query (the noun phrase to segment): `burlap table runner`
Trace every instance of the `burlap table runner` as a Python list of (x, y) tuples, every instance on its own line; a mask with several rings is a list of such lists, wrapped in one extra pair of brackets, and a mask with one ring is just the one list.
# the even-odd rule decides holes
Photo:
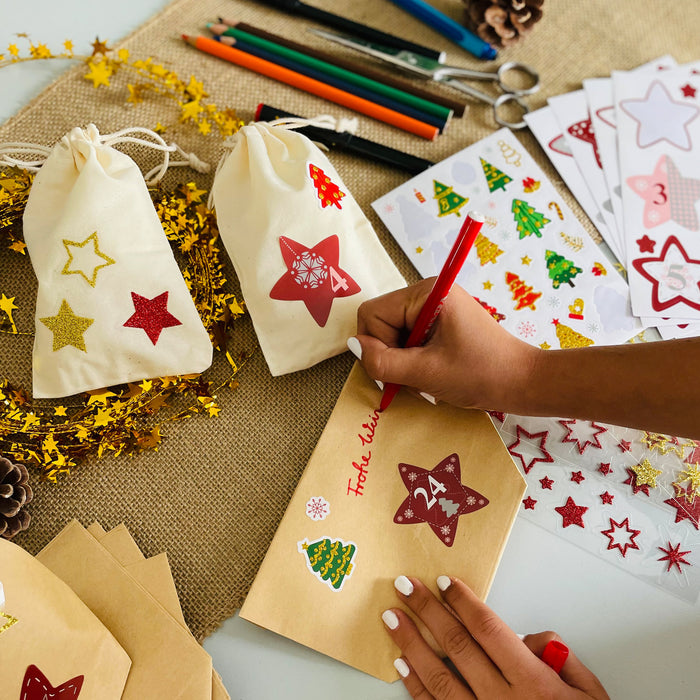
[[(84, 464), (57, 485), (38, 483), (31, 528), (16, 541), (34, 554), (74, 516), (86, 524), (97, 518), (109, 528), (124, 521), (147, 556), (167, 550), (187, 620), (196, 637), (203, 639), (240, 606), (296, 484), (319, 437), (352, 363), (348, 353), (304, 372), (272, 379), (259, 350), (239, 375), (240, 389), (220, 396), (223, 409), (217, 419), (198, 418), (169, 426), (161, 448), (132, 459), (107, 457)], [(680, 63), (700, 58), (691, 29), (700, 26), (700, 4), (695, 0), (666, 3), (635, 0), (587, 0), (583, 2), (547, 0), (543, 19), (521, 45), (501, 52), (499, 60), (519, 60), (533, 65), (541, 73), (542, 91), (529, 99), (534, 108), (544, 105), (546, 97), (580, 88), (582, 78), (608, 75), (612, 69), (629, 69), (662, 54), (671, 53)], [(320, 47), (322, 42), (302, 31), (309, 23), (245, 0), (178, 0), (123, 42), (134, 57), (154, 57), (184, 77), (195, 74), (217, 105), (234, 107), (243, 120), (250, 120), (259, 101), (306, 115), (324, 112), (352, 116), (343, 109), (195, 51), (179, 39), (180, 33), (204, 33), (204, 24), (223, 14)], [(86, 69), (82, 64), (59, 79), (0, 129), (0, 141), (19, 140), (52, 144), (73, 126), (94, 122), (103, 133), (134, 125), (172, 124), (166, 136), (214, 163), (222, 151), (218, 136), (204, 137), (190, 126), (177, 124), (177, 109), (165, 99), (150, 97), (143, 103), (127, 107), (125, 90), (95, 88), (82, 77)], [(361, 116), (361, 135), (436, 161), (492, 132), (491, 108), (474, 102), (465, 118), (453, 121), (446, 134), (432, 144)], [(312, 0), (316, 6), (335, 11), (414, 40), (446, 50), (450, 62), (469, 67), (484, 66), (390, 3), (380, 0)], [(405, 174), (345, 155), (332, 153), (332, 159), (350, 189), (377, 229), (379, 236), (409, 281), (418, 277), (371, 210), (370, 202), (407, 179)], [(31, 338), (1, 337), (3, 375), (25, 387), (31, 388)], [(12, 279), (12, 291), (30, 300), (36, 283), (27, 264), (20, 270), (3, 270), (3, 280)], [(234, 343), (242, 349), (256, 346), (252, 326), (247, 319), (237, 323)], [(553, 180), (559, 180), (530, 133), (518, 135)], [(433, 5), (459, 19), (464, 11), (458, 0), (431, 0)], [(200, 186), (210, 187), (210, 178), (190, 172), (173, 175), (172, 183), (195, 179)], [(25, 330), (33, 328), (33, 307), (15, 318)], [(593, 228), (562, 185), (561, 190), (592, 233)], [(227, 275), (235, 289), (235, 277), (229, 267)], [(219, 359), (212, 372), (225, 371)]]

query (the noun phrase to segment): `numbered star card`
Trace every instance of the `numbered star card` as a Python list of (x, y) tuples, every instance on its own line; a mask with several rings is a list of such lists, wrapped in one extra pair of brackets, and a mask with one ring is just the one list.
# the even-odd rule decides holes
[(398, 604), (391, 582), (399, 575), (417, 576), (431, 586), (441, 573), (463, 578), (483, 600), (487, 594), (526, 486), (486, 413), (433, 405), (401, 391), (387, 411), (378, 413), (380, 393), (359, 364), (355, 365), (295, 492), (241, 612), (242, 617), (389, 682), (398, 678), (392, 662), (397, 654), (380, 621), (381, 612)]
[(632, 315), (627, 285), (514, 135), (504, 128), (425, 171), (373, 203), (374, 208), (423, 277), (438, 274), (462, 223), (464, 204), (485, 214), (485, 224), (457, 280), (511, 333), (532, 344), (546, 349), (622, 343), (641, 331), (641, 323)]
[(634, 312), (640, 315), (677, 323), (689, 320), (700, 321), (700, 220), (697, 215), (700, 196), (700, 80), (697, 63), (689, 66), (659, 72), (635, 74), (633, 81), (624, 73), (613, 73), (628, 270)]

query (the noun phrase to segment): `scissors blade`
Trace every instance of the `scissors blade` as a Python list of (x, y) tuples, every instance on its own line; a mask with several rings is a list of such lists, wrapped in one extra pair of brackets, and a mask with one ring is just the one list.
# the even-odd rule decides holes
[(308, 28), (308, 30), (318, 36), (404, 69), (409, 72), (427, 78), (432, 78), (434, 71), (443, 66), (438, 61), (407, 50), (401, 50), (366, 41), (347, 35), (334, 33), (314, 28)]

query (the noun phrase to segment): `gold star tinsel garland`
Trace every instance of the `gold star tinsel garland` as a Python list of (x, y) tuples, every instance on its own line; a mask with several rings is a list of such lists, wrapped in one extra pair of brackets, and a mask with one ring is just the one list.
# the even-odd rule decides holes
[[(89, 456), (136, 454), (160, 446), (165, 422), (183, 420), (198, 414), (213, 417), (219, 414), (218, 391), (237, 386), (236, 373), (248, 356), (245, 352), (235, 356), (227, 349), (227, 339), (234, 321), (244, 313), (243, 303), (226, 291), (215, 217), (205, 204), (205, 192), (191, 182), (167, 192), (159, 189), (151, 190), (151, 196), (167, 237), (172, 246), (197, 309), (217, 351), (225, 355), (229, 369), (226, 377), (215, 385), (204, 375), (161, 377), (85, 393), (70, 399), (70, 405), (53, 401), (32, 402), (24, 389), (0, 377), (0, 454), (37, 469), (42, 479), (54, 482)], [(25, 256), (24, 264), (29, 264), (23, 239), (21, 219), (32, 182), (32, 175), (19, 169), (0, 170), (0, 245), (9, 248), (10, 255)], [(7, 296), (3, 291), (0, 297), (0, 331), (14, 335), (32, 335), (19, 329), (13, 313), (29, 306), (29, 301)]]

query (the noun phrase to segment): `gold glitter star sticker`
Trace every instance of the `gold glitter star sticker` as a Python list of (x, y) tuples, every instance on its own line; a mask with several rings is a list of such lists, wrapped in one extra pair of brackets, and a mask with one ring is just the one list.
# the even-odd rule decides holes
[(690, 464), (686, 463), (686, 470), (681, 471), (678, 477), (678, 482), (681, 483), (685, 481), (690, 481), (690, 488), (696, 495), (700, 490), (700, 467), (696, 464)]
[(103, 59), (96, 63), (95, 64), (92, 60), (88, 61), (88, 66), (91, 70), (83, 77), (87, 80), (91, 80), (93, 83), (93, 87), (97, 88), (101, 85), (110, 86), (109, 78), (111, 75), (112, 71), (106, 60)]
[(521, 258), (521, 263), (524, 265), (529, 266), (531, 262), (531, 259), (526, 255)]
[(663, 434), (650, 432), (645, 432), (641, 442), (646, 445), (650, 451), (657, 450), (663, 455), (673, 451), (682, 460), (685, 446), (692, 443), (685, 443), (681, 444), (677, 437), (670, 437)]
[(420, 246), (416, 247), (416, 253), (418, 254), (422, 254), (423, 250), (424, 249)]
[(552, 347), (545, 341), (540, 344), (540, 348), (546, 350), (550, 349)]
[(656, 487), (656, 477), (662, 473), (662, 470), (658, 470), (652, 467), (648, 459), (645, 458), (641, 463), (631, 467), (636, 476), (636, 486), (640, 486), (647, 485), (652, 487)]
[(78, 316), (74, 314), (68, 302), (64, 299), (56, 316), (40, 318), (39, 320), (53, 333), (53, 350), (54, 352), (66, 346), (70, 345), (84, 352), (87, 352), (84, 341), (83, 334), (93, 323), (94, 319)]
[(100, 251), (97, 232), (92, 232), (82, 243), (63, 239), (63, 244), (68, 255), (68, 259), (61, 273), (62, 275), (79, 274), (94, 288), (99, 269), (116, 263), (113, 259)]
[(491, 290), (493, 286), (493, 283), (487, 280), (487, 281), (482, 283), (484, 290)]

